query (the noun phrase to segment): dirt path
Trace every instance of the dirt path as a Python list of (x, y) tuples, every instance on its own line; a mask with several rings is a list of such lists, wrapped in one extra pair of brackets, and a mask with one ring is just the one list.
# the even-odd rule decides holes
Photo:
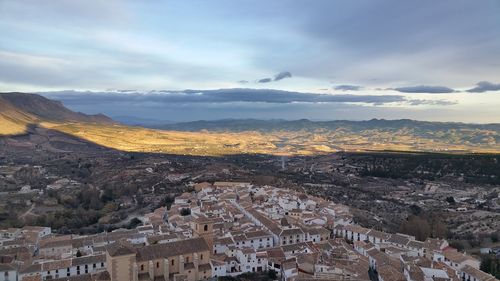
[(36, 214), (32, 213), (32, 212), (35, 207), (36, 203), (33, 203), (31, 207), (26, 212), (19, 216), (19, 219), (25, 220), (25, 217), (29, 214), (33, 216), (37, 216)]

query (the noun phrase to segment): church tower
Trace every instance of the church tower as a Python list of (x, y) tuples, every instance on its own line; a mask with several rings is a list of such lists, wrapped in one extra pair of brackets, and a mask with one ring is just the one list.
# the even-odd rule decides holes
[(197, 218), (191, 222), (191, 227), (193, 231), (193, 236), (196, 237), (200, 237), (204, 238), (204, 239), (208, 245), (210, 250), (210, 253), (213, 253), (213, 242), (215, 233), (214, 228), (214, 220), (210, 218), (206, 217), (201, 217)]

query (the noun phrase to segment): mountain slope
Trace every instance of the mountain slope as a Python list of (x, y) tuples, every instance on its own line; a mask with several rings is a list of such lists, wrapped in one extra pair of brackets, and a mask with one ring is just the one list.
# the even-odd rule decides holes
[[(488, 124), (482, 125), (455, 123), (424, 122), (409, 120), (330, 121), (318, 122), (303, 119), (294, 121), (276, 120), (235, 120), (203, 121), (166, 125), (161, 130), (118, 124), (104, 115), (89, 115), (74, 112), (66, 108), (61, 103), (32, 94), (10, 93), (0, 95), (0, 135), (28, 135), (27, 144), (38, 138), (43, 143), (60, 142), (62, 133), (70, 141), (83, 140), (97, 145), (130, 152), (147, 152), (192, 155), (215, 156), (234, 154), (312, 155), (333, 153), (339, 151), (382, 151), (386, 150), (427, 152), (431, 151), (465, 153), (475, 152), (488, 153), (500, 153), (500, 124)], [(51, 135), (49, 131), (58, 133)]]
[(448, 122), (436, 122), (418, 121), (407, 119), (392, 120), (378, 119), (374, 119), (363, 121), (336, 120), (332, 121), (312, 121), (307, 119), (293, 120), (284, 120), (278, 119), (270, 120), (248, 119), (222, 119), (208, 121), (204, 120), (171, 124), (151, 125), (151, 127), (162, 129), (192, 131), (206, 130), (213, 131), (258, 131), (267, 132), (285, 130), (285, 131), (316, 130), (321, 129), (328, 130), (347, 129), (355, 132), (359, 132), (364, 130), (377, 129), (391, 131), (396, 131), (405, 128), (410, 128), (420, 132), (443, 130), (473, 130), (477, 129), (482, 130), (487, 130), (500, 131), (500, 124), (472, 124)]
[(2, 95), (0, 95), (0, 135), (14, 135), (23, 133), (26, 131), (28, 124), (37, 122), (37, 118), (30, 114), (22, 111), (17, 108), (2, 98)]
[(39, 95), (23, 93), (0, 93), (0, 99), (14, 107), (20, 111), (37, 117), (38, 119), (46, 121), (73, 122), (108, 123), (115, 123), (113, 120), (106, 116), (101, 114), (95, 115), (89, 115), (78, 112), (74, 112), (66, 108), (61, 102), (48, 99)]

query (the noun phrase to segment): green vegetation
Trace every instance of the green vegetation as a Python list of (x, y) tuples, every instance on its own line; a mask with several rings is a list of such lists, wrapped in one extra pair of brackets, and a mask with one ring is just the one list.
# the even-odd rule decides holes
[(365, 160), (365, 164), (363, 169), (360, 174), (363, 176), (369, 176), (399, 179), (410, 179), (415, 178), (423, 180), (434, 180), (440, 177), (447, 176), (453, 176), (455, 179), (460, 178), (465, 182), (481, 184), (500, 184), (500, 155), (495, 154), (491, 155), (487, 154), (481, 155), (468, 154), (462, 155), (422, 153), (400, 153), (396, 154), (392, 153), (374, 153), (362, 156)]
[(183, 216), (187, 216), (191, 214), (191, 210), (188, 208), (182, 208), (180, 211), (180, 215)]
[(429, 237), (434, 238), (447, 238), (448, 234), (448, 230), (446, 224), (441, 220), (439, 215), (433, 213), (429, 214), (425, 213), (421, 213), (418, 215), (412, 215), (408, 217), (406, 221), (401, 224), (399, 231), (403, 233), (415, 236), (417, 240), (424, 241)]
[(495, 278), (500, 279), (500, 257), (497, 256), (493, 254), (487, 254), (481, 256), (481, 260), (480, 269), (483, 271), (495, 276)]

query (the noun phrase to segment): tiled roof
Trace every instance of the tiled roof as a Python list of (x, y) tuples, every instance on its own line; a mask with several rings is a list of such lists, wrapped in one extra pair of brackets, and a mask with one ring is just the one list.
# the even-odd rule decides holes
[(135, 250), (132, 246), (127, 243), (123, 241), (118, 241), (106, 247), (106, 249), (109, 255), (113, 257), (115, 256), (119, 256), (135, 254)]
[(142, 247), (137, 249), (137, 260), (140, 261), (151, 260), (161, 258), (177, 256), (179, 255), (195, 253), (205, 251), (210, 251), (208, 246), (206, 242), (203, 238), (190, 238), (192, 239), (181, 240), (173, 242), (162, 244), (153, 245)]

